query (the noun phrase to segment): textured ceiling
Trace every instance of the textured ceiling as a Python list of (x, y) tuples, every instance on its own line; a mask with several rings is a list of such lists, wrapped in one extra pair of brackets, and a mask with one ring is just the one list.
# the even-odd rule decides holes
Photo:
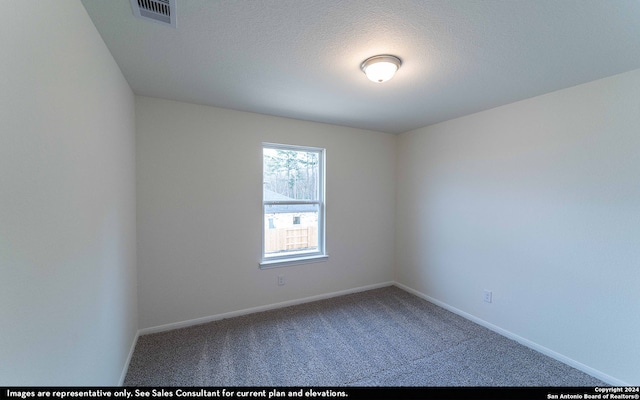
[[(177, 29), (134, 18), (129, 0), (83, 0), (84, 5), (133, 90), (136, 94), (300, 119), (398, 133), (619, 73), (640, 68), (640, 0), (440, 0), (436, 1), (316, 0), (177, 0)], [(391, 53), (401, 58), (404, 64), (391, 81), (381, 84), (371, 83), (359, 69), (360, 63), (371, 55)]]

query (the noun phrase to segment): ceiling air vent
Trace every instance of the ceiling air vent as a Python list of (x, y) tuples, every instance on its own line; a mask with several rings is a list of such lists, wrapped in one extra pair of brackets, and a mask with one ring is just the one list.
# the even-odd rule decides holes
[(139, 18), (156, 22), (176, 27), (175, 0), (130, 0), (134, 15)]

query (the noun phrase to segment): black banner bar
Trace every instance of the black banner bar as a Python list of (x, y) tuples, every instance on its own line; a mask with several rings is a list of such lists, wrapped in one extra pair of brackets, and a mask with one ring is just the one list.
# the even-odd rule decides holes
[(440, 400), (455, 399), (485, 399), (498, 400), (503, 399), (534, 400), (640, 400), (639, 387), (361, 387), (178, 387), (1, 387), (0, 392), (0, 399), (24, 400), (29, 399), (67, 400), (82, 399), (120, 399), (125, 400), (160, 399), (265, 399), (269, 400), (288, 399), (322, 400), (327, 399), (364, 399), (379, 398), (402, 399), (436, 399)]

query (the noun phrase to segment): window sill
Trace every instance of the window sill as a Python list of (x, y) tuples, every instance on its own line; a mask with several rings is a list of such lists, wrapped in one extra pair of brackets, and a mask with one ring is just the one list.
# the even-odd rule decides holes
[(303, 264), (311, 263), (324, 262), (328, 260), (329, 256), (327, 255), (316, 255), (312, 256), (304, 256), (293, 258), (270, 260), (264, 260), (258, 264), (260, 269), (265, 269), (281, 267)]

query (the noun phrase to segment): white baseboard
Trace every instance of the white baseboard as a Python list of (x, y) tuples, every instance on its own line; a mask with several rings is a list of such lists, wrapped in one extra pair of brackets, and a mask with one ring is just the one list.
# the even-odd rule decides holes
[(118, 386), (123, 386), (126, 375), (133, 355), (137, 342), (138, 338), (140, 334), (140, 332), (138, 329), (134, 338), (127, 358), (120, 377), (118, 384)]
[(393, 281), (386, 282), (350, 289), (287, 301), (268, 305), (255, 307), (226, 313), (173, 323), (152, 327), (142, 329), (138, 331), (138, 335), (143, 335), (162, 332), (201, 324), (223, 319), (235, 317), (270, 310), (296, 305), (330, 298), (360, 292), (394, 285)]
[(487, 328), (501, 335), (518, 342), (532, 349), (564, 363), (614, 386), (630, 386), (629, 384), (570, 358), (534, 342), (488, 322), (420, 292), (403, 284), (392, 281), (313, 296), (277, 303), (194, 319), (146, 328), (139, 330), (135, 337), (120, 379), (119, 385), (123, 384), (133, 352), (139, 336), (153, 333), (157, 333), (201, 324), (223, 319), (229, 318), (301, 304), (345, 295), (394, 285), (399, 288), (415, 295), (471, 321)]
[(613, 377), (572, 359), (552, 350), (481, 319), (438, 300), (400, 283), (394, 282), (395, 286), (456, 314), (462, 317), (487, 328), (501, 335), (518, 342), (523, 345), (557, 360), (577, 369), (614, 386), (630, 386), (630, 384)]

